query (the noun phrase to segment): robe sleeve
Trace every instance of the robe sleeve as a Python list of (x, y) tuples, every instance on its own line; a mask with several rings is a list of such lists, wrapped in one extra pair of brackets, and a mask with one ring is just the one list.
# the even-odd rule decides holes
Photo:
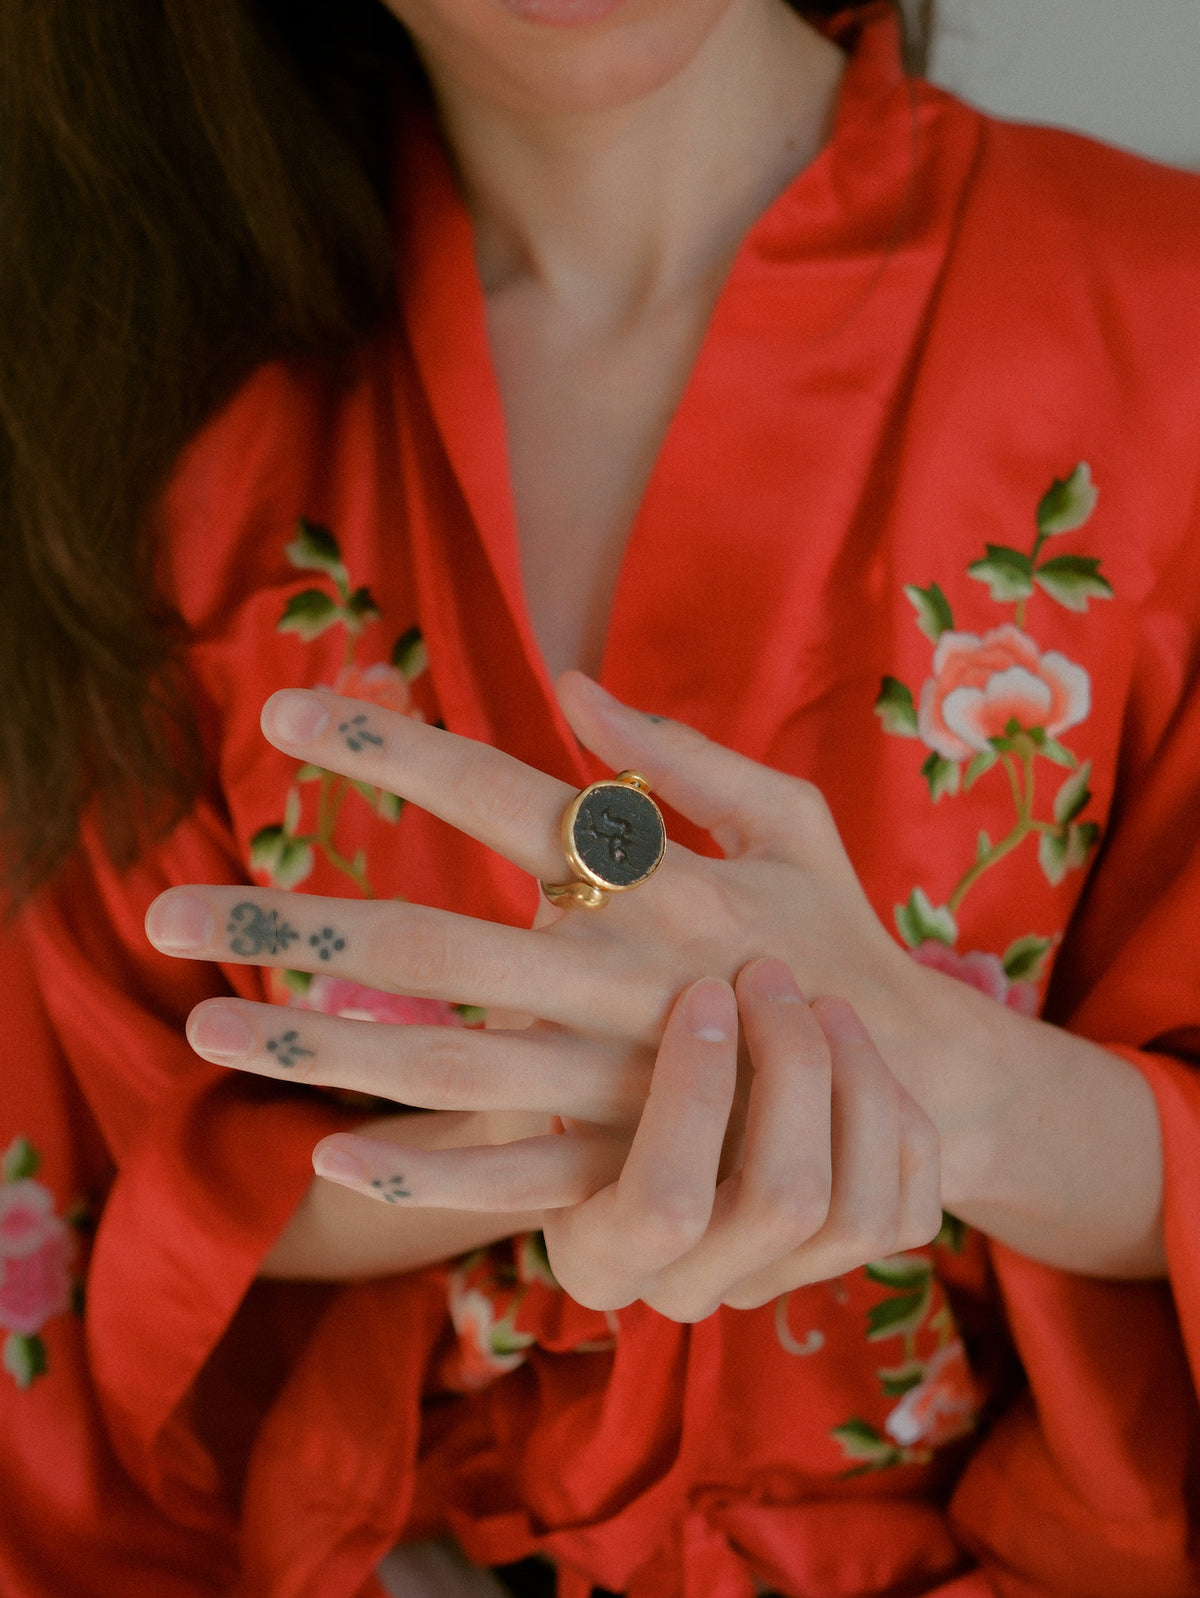
[[(262, 999), (260, 972), (163, 958), (145, 940), (144, 913), (155, 895), (170, 884), (245, 880), (229, 831), (211, 804), (202, 803), (168, 840), (126, 875), (119, 875), (90, 836), (63, 879), (24, 910), (16, 927), (46, 1016), (42, 1053), (53, 1050), (81, 1111), (98, 1130), (115, 1175), (101, 1205), (86, 1283), (86, 1338), (90, 1379), (114, 1451), (132, 1478), (172, 1521), (216, 1533), (229, 1525), (223, 1501), (229, 1489), (197, 1423), (196, 1383), (312, 1177), (310, 1151), (318, 1137), (362, 1118), (304, 1087), (262, 1081), (206, 1064), (191, 1052), (182, 1030), (192, 1005), (223, 990)], [(55, 1062), (39, 1058), (36, 1042), (27, 1072), (51, 1071)]]
[(992, 1254), (1016, 1344), (1029, 1379), (1029, 1394), (1003, 1416), (968, 1467), (953, 1505), (957, 1526), (982, 1556), (996, 1590), (1007, 1598), (1054, 1592), (1169, 1598), (1200, 1592), (1200, 1572), (1188, 1545), (1200, 1411), (1200, 1011), (1200, 627), (1200, 537), (1191, 533), (1145, 603), (1123, 734), (1123, 757), (1105, 841), (1060, 955), (1048, 1001), (1047, 1017), (1116, 1051), (1144, 1075), (1158, 1103), (1164, 1158), (1163, 1220), (1168, 1267), (1167, 1282), (1105, 1282), (1051, 1269), (992, 1244)]

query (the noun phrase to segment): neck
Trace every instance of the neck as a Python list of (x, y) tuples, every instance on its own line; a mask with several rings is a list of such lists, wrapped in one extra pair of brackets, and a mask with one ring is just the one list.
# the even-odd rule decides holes
[(618, 104), (580, 110), (502, 105), (432, 75), (447, 135), (476, 228), (477, 252), (485, 291), (492, 295), (519, 285), (535, 286), (579, 320), (595, 327), (615, 327), (693, 291), (724, 269), (748, 226), (819, 150), (826, 137), (842, 65), (842, 55), (779, 0), (734, 0), (686, 64), (640, 94)]

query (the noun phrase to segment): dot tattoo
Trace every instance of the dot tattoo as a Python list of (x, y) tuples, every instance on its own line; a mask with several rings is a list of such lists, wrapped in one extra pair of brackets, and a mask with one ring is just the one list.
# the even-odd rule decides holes
[(297, 1030), (289, 1030), (279, 1037), (269, 1040), (266, 1045), (267, 1051), (274, 1054), (279, 1064), (286, 1069), (292, 1069), (300, 1059), (306, 1057), (311, 1058), (315, 1057), (315, 1051), (301, 1047)]
[(315, 950), (322, 961), (329, 961), (333, 954), (342, 952), (346, 946), (346, 939), (329, 926), (325, 926), (316, 934), (311, 935), (308, 940), (310, 946)]
[(368, 727), (368, 715), (361, 713), (339, 724), (338, 731), (344, 735), (347, 746), (354, 753), (360, 752), (365, 744), (369, 743), (382, 748), (384, 739)]
[(394, 1204), (412, 1197), (412, 1193), (404, 1185), (405, 1179), (402, 1172), (385, 1179), (377, 1178), (372, 1180), (371, 1187), (379, 1198), (390, 1204)]
[(249, 957), (264, 954), (272, 955), (285, 952), (291, 943), (299, 940), (300, 934), (289, 922), (280, 919), (276, 911), (269, 910), (245, 900), (232, 909), (226, 930), (230, 938), (230, 949), (235, 954)]

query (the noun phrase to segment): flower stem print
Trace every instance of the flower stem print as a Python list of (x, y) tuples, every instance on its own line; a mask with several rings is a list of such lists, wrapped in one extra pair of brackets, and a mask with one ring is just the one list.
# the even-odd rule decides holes
[[(420, 634), (414, 627), (397, 639), (389, 661), (360, 667), (355, 655), (365, 631), (380, 621), (380, 612), (366, 587), (353, 585), (336, 539), (328, 529), (303, 519), (285, 553), (295, 569), (321, 574), (329, 588), (308, 587), (289, 599), (278, 624), (279, 632), (292, 632), (308, 643), (337, 626), (345, 632), (344, 662), (330, 687), (337, 693), (417, 718), (422, 714), (413, 701), (410, 684), (426, 670), (427, 658)], [(364, 850), (349, 855), (338, 846), (337, 831), (344, 804), (355, 795), (380, 818), (392, 824), (399, 819), (404, 803), (397, 795), (307, 763), (299, 766), (288, 792), (282, 821), (259, 829), (251, 841), (250, 862), (274, 887), (293, 888), (310, 876), (317, 855), (350, 880), (363, 898), (375, 897)]]
[[(1085, 526), (1099, 498), (1087, 464), (1081, 463), (1063, 479), (1054, 479), (1037, 506), (1034, 535), (1028, 550), (988, 543), (984, 556), (968, 565), (968, 575), (985, 586), (997, 606), (1013, 606), (1013, 616), (980, 635), (956, 630), (950, 604), (939, 585), (905, 587), (919, 627), (933, 645), (932, 671), (917, 696), (896, 677), (885, 676), (874, 708), (887, 732), (921, 741), (929, 752), (921, 768), (934, 802), (966, 792), (991, 773), (1006, 786), (1013, 805), (1013, 825), (995, 841), (984, 830), (943, 905), (935, 905), (919, 886), (895, 913), (901, 936), (918, 955), (932, 943), (952, 950), (958, 939), (957, 914), (978, 880), (1031, 840), (1036, 840), (1038, 862), (1051, 886), (1085, 865), (1099, 838), (1098, 824), (1082, 817), (1090, 802), (1091, 761), (1080, 761), (1063, 738), (1091, 713), (1091, 685), (1087, 670), (1057, 650), (1042, 651), (1025, 626), (1030, 601), (1039, 593), (1068, 611), (1085, 612), (1091, 600), (1113, 596), (1097, 558), (1075, 553), (1044, 556), (1048, 544)], [(1022, 938), (1004, 956), (995, 978), (1009, 983), (1036, 983), (1051, 943), (1048, 939)], [(1045, 764), (1060, 771), (1058, 785), (1048, 805), (1037, 784)], [(951, 972), (986, 988), (981, 970)], [(949, 968), (935, 952), (924, 961)]]

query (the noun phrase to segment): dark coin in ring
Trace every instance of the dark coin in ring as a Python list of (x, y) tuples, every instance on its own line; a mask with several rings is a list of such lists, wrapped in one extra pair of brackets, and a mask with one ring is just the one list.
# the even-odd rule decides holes
[(665, 835), (661, 816), (653, 800), (633, 786), (618, 782), (595, 784), (582, 795), (570, 828), (574, 856), (594, 882), (615, 889), (630, 888), (642, 882), (654, 872), (664, 855)]

